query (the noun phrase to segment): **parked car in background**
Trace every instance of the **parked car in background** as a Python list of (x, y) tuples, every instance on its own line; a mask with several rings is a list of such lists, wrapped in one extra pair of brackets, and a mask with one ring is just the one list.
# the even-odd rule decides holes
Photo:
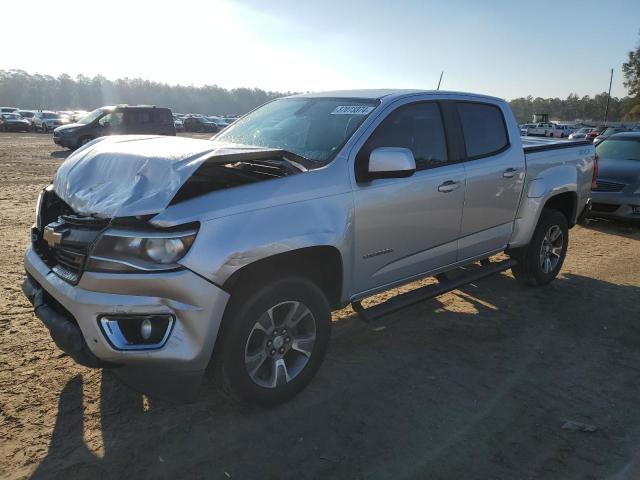
[(557, 138), (568, 138), (569, 136), (574, 130), (572, 126), (564, 124), (556, 124), (555, 127), (553, 136)]
[(594, 139), (608, 128), (610, 128), (606, 126), (597, 126), (599, 127), (595, 127), (586, 135), (585, 139), (593, 142)]
[(640, 220), (640, 132), (615, 133), (597, 144), (596, 149), (599, 159), (596, 186), (592, 189), (591, 200), (591, 216), (632, 220)]
[(619, 127), (609, 127), (600, 134), (594, 138), (593, 143), (597, 144), (604, 140), (610, 136), (617, 133), (627, 132), (628, 130), (627, 128)]
[(58, 113), (51, 111), (36, 111), (33, 117), (33, 129), (45, 133), (51, 131), (60, 126), (69, 122), (66, 118), (61, 117)]
[(173, 118), (174, 124), (176, 131), (184, 131), (184, 124), (183, 119), (175, 114), (173, 114)]
[[(467, 266), (475, 275), (444, 280), (419, 298), (424, 299), (509, 268), (519, 282), (540, 287), (553, 281), (561, 270), (569, 241), (569, 231), (586, 205), (593, 180), (596, 148), (587, 142), (570, 143), (545, 139), (522, 139), (507, 101), (482, 95), (420, 91), (367, 90), (303, 95), (277, 99), (253, 111), (209, 141), (172, 137), (102, 139), (69, 156), (39, 198), (34, 229), (24, 260), (27, 275), (22, 289), (57, 344), (77, 362), (95, 368), (116, 366), (113, 372), (146, 394), (188, 398), (194, 395), (208, 366), (223, 392), (244, 403), (279, 404), (302, 390), (317, 373), (329, 345), (332, 311), (351, 305), (365, 318), (377, 311), (363, 310), (361, 300), (415, 280)], [(504, 251), (510, 257), (496, 263), (488, 258)], [(392, 299), (407, 307), (416, 297)], [(382, 310), (399, 304), (382, 304)]]
[(56, 144), (72, 149), (77, 148), (99, 137), (111, 135), (137, 134), (152, 135), (175, 135), (176, 130), (170, 109), (161, 107), (142, 105), (135, 106), (123, 105), (116, 106), (106, 106), (95, 110), (77, 122), (55, 129), (53, 139)]
[(27, 132), (31, 130), (31, 123), (16, 113), (0, 113), (0, 130), (4, 132), (12, 131), (16, 132), (20, 131)]
[(556, 127), (556, 125), (552, 123), (532, 123), (526, 124), (521, 128), (521, 134), (527, 136), (538, 136), (553, 137)]
[(34, 124), (33, 126), (34, 121), (34, 117), (36, 112), (32, 110), (19, 110), (15, 112), (25, 119), (25, 120), (29, 121), (31, 129), (33, 130), (34, 128)]
[(0, 107), (0, 113), (13, 113), (17, 111), (19, 109), (15, 107)]
[(217, 133), (220, 129), (218, 125), (214, 122), (205, 117), (199, 116), (188, 116), (183, 119), (184, 125), (184, 130), (188, 132), (206, 132)]
[(582, 127), (570, 134), (568, 138), (571, 140), (576, 140), (580, 139), (584, 140), (586, 138), (587, 134), (593, 130), (593, 127)]
[(218, 126), (219, 130), (221, 130), (225, 128), (229, 125), (229, 122), (224, 118), (216, 116), (209, 116), (208, 119), (212, 121)]

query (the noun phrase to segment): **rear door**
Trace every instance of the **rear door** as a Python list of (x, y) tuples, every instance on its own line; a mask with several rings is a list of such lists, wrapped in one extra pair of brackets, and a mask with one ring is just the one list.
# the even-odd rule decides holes
[(417, 171), (409, 178), (382, 178), (359, 182), (357, 175), (354, 191), (355, 213), (355, 253), (354, 284), (357, 292), (365, 292), (405, 280), (423, 273), (455, 262), (464, 196), (464, 170), (452, 148), (448, 148), (441, 106), (434, 100), (399, 106), (386, 114), (358, 152), (354, 160), (356, 171), (373, 149), (380, 147), (401, 147), (411, 149), (416, 160)]
[(462, 260), (504, 248), (511, 234), (523, 187), (525, 168), (524, 152), (519, 141), (512, 146), (503, 110), (498, 104), (458, 101), (456, 105), (461, 130), (464, 138), (466, 186), (458, 259)]

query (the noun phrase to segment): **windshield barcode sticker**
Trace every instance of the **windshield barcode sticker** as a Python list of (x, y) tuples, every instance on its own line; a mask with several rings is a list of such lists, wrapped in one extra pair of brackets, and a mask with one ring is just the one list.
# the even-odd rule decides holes
[(359, 105), (354, 105), (352, 106), (346, 105), (344, 106), (338, 106), (330, 113), (333, 115), (367, 115), (375, 108), (371, 106)]

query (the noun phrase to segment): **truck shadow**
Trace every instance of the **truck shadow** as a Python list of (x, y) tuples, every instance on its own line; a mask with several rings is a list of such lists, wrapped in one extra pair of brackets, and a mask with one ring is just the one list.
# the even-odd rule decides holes
[[(284, 405), (271, 409), (245, 410), (229, 404), (207, 383), (196, 402), (185, 406), (150, 400), (122, 385), (109, 370), (101, 378), (100, 417), (103, 457), (96, 456), (85, 443), (82, 378), (76, 375), (66, 384), (59, 398), (58, 415), (46, 458), (33, 474), (33, 478), (187, 478), (468, 478), (471, 471), (474, 478), (603, 478), (617, 472), (628, 462), (640, 429), (640, 409), (635, 408), (640, 391), (637, 375), (640, 370), (640, 327), (636, 323), (640, 287), (614, 284), (569, 273), (544, 289), (518, 287), (512, 277), (504, 273), (385, 317), (375, 325), (364, 324), (353, 315), (336, 322), (329, 354), (316, 380), (300, 395)], [(559, 428), (566, 418), (598, 425), (598, 433), (584, 434)], [(622, 478), (638, 478), (634, 470)]]
[(59, 159), (65, 159), (73, 152), (70, 150), (55, 150), (57, 151), (52, 151), (50, 154), (51, 157)]

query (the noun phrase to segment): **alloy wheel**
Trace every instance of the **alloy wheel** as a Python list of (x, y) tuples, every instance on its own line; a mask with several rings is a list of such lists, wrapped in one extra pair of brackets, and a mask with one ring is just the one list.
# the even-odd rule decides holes
[(298, 301), (285, 301), (270, 308), (259, 317), (249, 334), (245, 347), (245, 366), (252, 381), (261, 387), (270, 388), (275, 388), (290, 382), (300, 374), (310, 360), (316, 339), (317, 330), (315, 318), (307, 306)]
[(564, 242), (564, 236), (561, 228), (557, 225), (552, 225), (548, 230), (542, 242), (539, 254), (540, 267), (545, 274), (551, 273), (557, 266), (561, 259)]

